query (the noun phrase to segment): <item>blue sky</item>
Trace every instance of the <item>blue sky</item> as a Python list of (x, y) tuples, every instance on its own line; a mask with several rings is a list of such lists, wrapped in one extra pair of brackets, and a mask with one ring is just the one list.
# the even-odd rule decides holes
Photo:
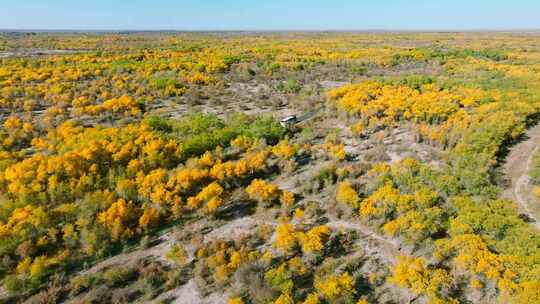
[(17, 0), (0, 0), (0, 29), (79, 29), (83, 30), (116, 29), (141, 29), (156, 30), (160, 29), (193, 30), (366, 30), (374, 29), (387, 30), (408, 30), (423, 29), (427, 30), (452, 29), (540, 29), (540, 0), (363, 0), (287, 0), (231, 0), (227, 1), (211, 0)]

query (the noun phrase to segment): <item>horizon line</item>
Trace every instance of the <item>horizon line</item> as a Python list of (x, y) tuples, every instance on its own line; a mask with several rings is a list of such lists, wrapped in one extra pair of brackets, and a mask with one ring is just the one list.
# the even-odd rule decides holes
[(138, 29), (134, 28), (117, 29), (113, 28), (90, 28), (86, 29), (78, 28), (45, 28), (41, 29), (29, 28), (0, 28), (0, 32), (40, 32), (44, 33), (51, 32), (63, 33), (86, 32), (147, 32), (188, 32), (198, 33), (241, 32), (252, 32), (250, 33), (265, 32), (269, 33), (276, 32), (296, 33), (309, 32), (318, 33), (331, 32), (356, 32), (360, 33), (379, 32), (393, 33), (408, 32), (495, 32), (503, 33), (506, 32), (540, 32), (540, 27), (534, 27), (532, 28), (413, 28), (379, 29), (375, 28), (371, 29), (165, 29), (146, 29), (142, 28)]

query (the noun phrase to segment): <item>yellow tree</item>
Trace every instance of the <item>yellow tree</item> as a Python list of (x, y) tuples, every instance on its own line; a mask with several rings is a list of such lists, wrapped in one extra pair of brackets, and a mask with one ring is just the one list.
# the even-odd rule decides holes
[(243, 302), (242, 298), (238, 297), (236, 297), (229, 299), (227, 302), (227, 304), (244, 304), (244, 300)]
[(276, 156), (284, 160), (289, 159), (296, 155), (299, 149), (298, 145), (293, 145), (289, 144), (289, 140), (287, 139), (283, 139), (276, 145), (271, 148), (271, 152)]
[(198, 201), (203, 201), (207, 203), (207, 209), (209, 212), (213, 212), (223, 204), (223, 200), (220, 196), (223, 194), (224, 190), (219, 183), (213, 182), (204, 188), (203, 188), (197, 196)]
[(254, 179), (251, 183), (246, 189), (246, 191), (249, 197), (260, 202), (271, 202), (279, 197), (280, 191), (278, 187), (274, 184), (268, 183), (263, 180), (259, 179)]
[(136, 212), (135, 207), (132, 202), (127, 203), (124, 199), (120, 199), (114, 203), (105, 211), (101, 212), (98, 216), (98, 222), (102, 224), (108, 228), (111, 232), (113, 239), (117, 240), (122, 236), (129, 237), (133, 235), (133, 231), (128, 227), (133, 219), (136, 218)]
[(357, 193), (350, 182), (348, 181), (343, 181), (338, 185), (336, 193), (336, 200), (340, 203), (349, 205), (354, 208), (358, 208), (359, 206), (360, 199)]
[(317, 291), (321, 293), (324, 297), (330, 301), (337, 299), (339, 297), (351, 297), (355, 293), (354, 288), (354, 283), (353, 279), (349, 273), (346, 272), (339, 275), (333, 274), (326, 278), (316, 277), (314, 282), (314, 286)]
[(331, 233), (331, 229), (325, 225), (320, 225), (322, 226), (317, 226), (311, 229), (307, 233), (299, 232), (296, 235), (296, 236), (302, 246), (302, 250), (307, 253), (318, 252), (324, 248), (324, 244), (328, 238)]
[(285, 206), (289, 207), (293, 205), (295, 201), (295, 197), (294, 193), (290, 192), (291, 191), (283, 190), (280, 196), (280, 202)]
[(296, 243), (296, 239), (295, 232), (293, 225), (289, 223), (284, 222), (279, 224), (276, 229), (276, 239), (274, 245), (275, 247), (284, 250), (282, 251), (287, 251), (291, 249)]
[(149, 207), (145, 207), (143, 213), (139, 219), (139, 226), (143, 229), (156, 224), (159, 220), (159, 212), (155, 208)]

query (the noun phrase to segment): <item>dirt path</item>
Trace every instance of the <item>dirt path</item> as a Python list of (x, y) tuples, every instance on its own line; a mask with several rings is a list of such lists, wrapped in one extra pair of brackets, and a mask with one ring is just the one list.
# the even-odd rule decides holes
[(515, 201), (519, 204), (521, 211), (535, 221), (534, 225), (540, 229), (540, 221), (530, 209), (528, 203), (527, 199), (530, 189), (528, 189), (530, 178), (528, 174), (532, 161), (533, 155), (539, 150), (540, 134), (540, 124), (526, 131), (527, 139), (513, 147), (510, 153), (507, 157), (506, 162), (503, 167), (503, 171), (511, 183), (509, 187), (503, 191), (502, 198), (509, 199)]
[(206, 296), (201, 295), (199, 291), (196, 283), (194, 279), (191, 279), (185, 284), (160, 295), (155, 299), (150, 302), (153, 303), (160, 303), (167, 302), (165, 303), (184, 304), (225, 304), (229, 298), (229, 294), (227, 293), (216, 292)]
[[(166, 256), (174, 242), (175, 231), (170, 231), (157, 238), (157, 245), (144, 249), (136, 249), (130, 252), (118, 254), (99, 262), (88, 269), (79, 272), (80, 275), (92, 274), (101, 271), (106, 268), (121, 265), (127, 265), (136, 262), (141, 259), (152, 256), (166, 263), (169, 263)], [(229, 239), (237, 237), (243, 233), (250, 233), (258, 223), (250, 216), (236, 219), (226, 223), (223, 225), (215, 228), (204, 236), (205, 241), (208, 241), (216, 239)], [(188, 243), (188, 249), (191, 249), (189, 245)]]
[(395, 265), (397, 257), (400, 255), (404, 255), (406, 253), (401, 252), (398, 243), (387, 239), (373, 232), (372, 230), (360, 223), (340, 220), (330, 220), (327, 224), (329, 227), (336, 230), (343, 229), (355, 230), (361, 233), (364, 238), (368, 241), (365, 248), (370, 254), (378, 254), (385, 260), (390, 264)]
[[(375, 255), (380, 257), (389, 264), (395, 265), (397, 256), (404, 254), (400, 249), (398, 243), (387, 239), (381, 236), (359, 222), (332, 219), (326, 224), (334, 230), (355, 230), (360, 233), (364, 247), (369, 255)], [(135, 262), (144, 257), (153, 256), (166, 262), (165, 256), (173, 242), (174, 237), (174, 233), (171, 231), (159, 237), (160, 244), (147, 249), (141, 249), (111, 257), (95, 265), (89, 269), (80, 272), (80, 274), (91, 274), (112, 266), (125, 265)], [(152, 303), (159, 303), (163, 300), (168, 299), (172, 300), (172, 303), (187, 304), (195, 303), (216, 304), (222, 304), (228, 299), (228, 295), (219, 292), (204, 296), (199, 291), (194, 280), (192, 279), (185, 284), (162, 294), (152, 301)], [(267, 222), (263, 220), (258, 220), (250, 216), (246, 216), (231, 221), (213, 230), (205, 235), (205, 241), (209, 241), (215, 239), (225, 239), (238, 237), (241, 234), (250, 232), (258, 225), (266, 223), (269, 224), (275, 224), (275, 222)]]
[(113, 266), (124, 265), (128, 265), (136, 262), (141, 259), (146, 257), (153, 256), (165, 262), (168, 262), (165, 257), (166, 254), (170, 249), (172, 243), (173, 233), (169, 232), (158, 238), (159, 244), (155, 246), (145, 249), (140, 249), (136, 250), (126, 253), (122, 253), (106, 259), (97, 263), (97, 264), (88, 269), (79, 272), (80, 275), (86, 275), (96, 273)]
[(186, 284), (165, 293), (161, 295), (155, 299), (154, 303), (158, 303), (164, 299), (174, 299), (174, 303), (183, 303), (187, 304), (192, 303), (202, 303), (204, 297), (199, 293), (198, 288), (194, 279), (190, 279)]

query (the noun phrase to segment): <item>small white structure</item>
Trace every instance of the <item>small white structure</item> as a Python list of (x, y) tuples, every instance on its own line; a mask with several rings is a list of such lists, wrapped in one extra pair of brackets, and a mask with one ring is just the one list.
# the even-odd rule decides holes
[(285, 128), (288, 128), (292, 126), (297, 123), (297, 119), (296, 115), (289, 115), (280, 120), (280, 125)]

